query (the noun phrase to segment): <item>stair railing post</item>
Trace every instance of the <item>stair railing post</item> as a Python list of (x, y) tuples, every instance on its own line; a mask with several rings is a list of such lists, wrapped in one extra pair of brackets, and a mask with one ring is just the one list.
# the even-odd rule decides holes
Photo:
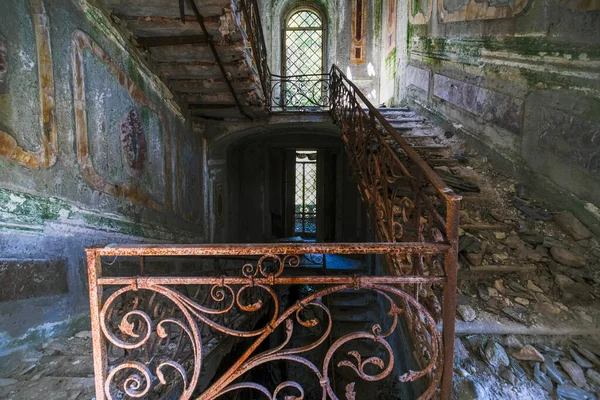
[(445, 265), (446, 281), (443, 292), (443, 372), (441, 384), (441, 399), (446, 400), (451, 399), (453, 374), (453, 366), (455, 331), (456, 313), (457, 283), (458, 252), (459, 232), (460, 198), (451, 197), (446, 199), (446, 231), (447, 239), (451, 247), (446, 251), (445, 258)]

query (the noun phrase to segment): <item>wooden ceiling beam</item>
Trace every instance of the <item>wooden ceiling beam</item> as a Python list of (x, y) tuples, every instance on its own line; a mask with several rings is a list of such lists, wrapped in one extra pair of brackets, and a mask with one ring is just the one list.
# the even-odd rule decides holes
[(208, 45), (208, 38), (203, 35), (183, 35), (181, 36), (170, 36), (148, 37), (139, 37), (135, 38), (135, 40), (139, 46), (147, 48), (150, 47), (173, 46), (180, 45), (201, 44)]
[(192, 110), (201, 110), (220, 109), (237, 109), (237, 105), (235, 104), (212, 104), (208, 103), (208, 104), (204, 103), (206, 104), (188, 104), (188, 108)]

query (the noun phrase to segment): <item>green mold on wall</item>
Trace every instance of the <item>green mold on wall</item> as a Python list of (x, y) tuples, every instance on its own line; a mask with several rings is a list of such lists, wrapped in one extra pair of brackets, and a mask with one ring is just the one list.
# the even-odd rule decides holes
[(387, 75), (391, 78), (395, 78), (396, 72), (396, 48), (395, 48), (386, 56), (385, 61), (385, 68)]
[(382, 13), (382, 10), (383, 0), (374, 0), (374, 29), (375, 39), (379, 39), (381, 36)]
[(580, 54), (585, 53), (588, 58), (592, 59), (596, 59), (600, 58), (600, 47), (593, 44), (580, 44), (549, 42), (541, 38), (529, 37), (516, 37), (494, 38), (489, 36), (485, 36), (478, 40), (482, 47), (489, 51), (506, 51), (528, 56), (540, 56), (540, 53), (550, 55), (562, 57), (569, 55), (574, 59), (578, 58)]
[(41, 223), (48, 221), (55, 221), (62, 217), (68, 217), (72, 214), (71, 207), (63, 200), (51, 197), (40, 197), (27, 194), (14, 192), (0, 188), (0, 211), (15, 215), (25, 216), (34, 221)]

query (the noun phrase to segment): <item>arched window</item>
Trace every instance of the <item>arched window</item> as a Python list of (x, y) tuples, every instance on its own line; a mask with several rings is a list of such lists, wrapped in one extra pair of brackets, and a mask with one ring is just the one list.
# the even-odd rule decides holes
[(320, 74), (324, 72), (324, 28), (322, 18), (316, 11), (309, 9), (301, 9), (290, 12), (285, 22), (284, 43), (283, 75), (288, 76), (301, 75)]

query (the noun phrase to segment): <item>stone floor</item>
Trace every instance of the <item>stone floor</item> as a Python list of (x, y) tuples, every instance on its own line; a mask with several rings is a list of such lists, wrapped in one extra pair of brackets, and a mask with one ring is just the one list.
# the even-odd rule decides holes
[(0, 399), (11, 400), (39, 399), (60, 400), (93, 399), (94, 395), (94, 384), (90, 332), (81, 332), (75, 336), (67, 338), (58, 338), (29, 350), (24, 354), (15, 354), (15, 358), (5, 361), (0, 368)]

